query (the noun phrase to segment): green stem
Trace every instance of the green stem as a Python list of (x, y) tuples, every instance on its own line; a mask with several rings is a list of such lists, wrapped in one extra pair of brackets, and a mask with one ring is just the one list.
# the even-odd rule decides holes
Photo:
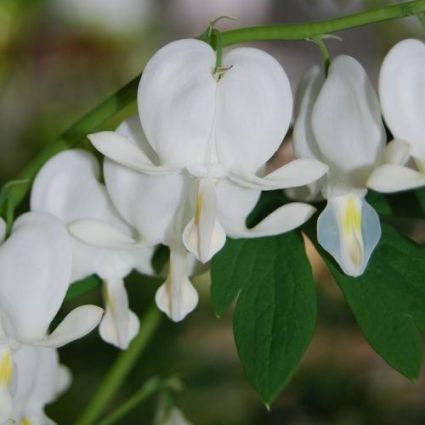
[(76, 425), (91, 425), (95, 424), (97, 420), (103, 412), (120, 386), (124, 381), (134, 365), (147, 345), (158, 326), (160, 321), (160, 313), (154, 306), (144, 317), (141, 321), (140, 327), (140, 331), (127, 350), (122, 352), (106, 376), (100, 387), (83, 412), (79, 419), (77, 420)]
[[(361, 13), (334, 19), (304, 24), (286, 24), (243, 28), (222, 32), (220, 41), (223, 47), (239, 43), (276, 40), (298, 40), (311, 39), (321, 35), (394, 19), (425, 13), (425, 0), (415, 0), (405, 3), (385, 6)], [(71, 148), (80, 142), (88, 133), (102, 129), (102, 124), (136, 99), (137, 88), (139, 77), (137, 77), (114, 95), (90, 112), (55, 141), (47, 146), (18, 176), (19, 184), (10, 183), (4, 187), (0, 195), (0, 208), (1, 212), (6, 201), (10, 202), (10, 208), (15, 209), (28, 193), (33, 179), (40, 168), (49, 158), (60, 151)], [(208, 30), (200, 37), (205, 40), (210, 34)]]
[(58, 138), (47, 145), (31, 162), (18, 176), (17, 179), (5, 185), (2, 189), (0, 197), (1, 206), (8, 201), (8, 208), (15, 209), (26, 196), (31, 186), (33, 179), (39, 170), (49, 158), (61, 151), (72, 148), (78, 145), (89, 133), (97, 130), (109, 120), (134, 101), (136, 97), (137, 88), (140, 76), (138, 76), (113, 95), (99, 105), (83, 117), (75, 124), (66, 131)]
[(135, 393), (132, 397), (125, 402), (115, 411), (97, 424), (100, 425), (111, 425), (117, 422), (135, 408), (142, 402), (157, 392), (163, 389), (167, 385), (160, 378), (154, 377), (145, 383), (140, 390)]
[(249, 42), (279, 40), (301, 40), (366, 25), (385, 21), (419, 14), (425, 11), (425, 0), (416, 0), (405, 3), (394, 5), (385, 6), (368, 11), (334, 19), (304, 24), (290, 24), (261, 26), (244, 28), (227, 31), (222, 33), (222, 42), (223, 46), (227, 46), (239, 43)]

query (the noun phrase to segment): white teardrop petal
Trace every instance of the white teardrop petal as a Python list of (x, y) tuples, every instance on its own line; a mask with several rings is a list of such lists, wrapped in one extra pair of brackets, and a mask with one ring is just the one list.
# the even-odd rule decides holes
[(425, 174), (403, 166), (392, 164), (385, 164), (376, 168), (369, 177), (367, 184), (368, 187), (379, 192), (388, 193), (419, 188), (420, 187), (425, 186)]
[(132, 340), (137, 335), (139, 328), (139, 319), (130, 311), (127, 293), (122, 279), (109, 279), (104, 281), (104, 285), (105, 313), (100, 324), (99, 329), (100, 334), (103, 340), (123, 350), (127, 348)]
[(319, 217), (317, 224), (317, 234), (319, 242), (325, 250), (331, 254), (345, 273), (350, 276), (356, 277), (361, 275), (365, 270), (371, 255), (377, 244), (381, 236), (381, 230), (379, 218), (376, 212), (364, 199), (359, 197), (354, 194), (348, 194), (342, 196), (330, 198), (326, 207)]
[(378, 99), (364, 69), (354, 58), (343, 55), (333, 60), (329, 69), (329, 74), (321, 90), (314, 107), (312, 115), (312, 126), (322, 158), (329, 166), (332, 174), (340, 181), (352, 186), (362, 186), (373, 168), (380, 160), (385, 141), (385, 133), (382, 121)]
[(293, 145), (295, 158), (313, 158), (320, 159), (320, 152), (318, 149), (317, 142), (312, 127), (312, 113), (314, 105), (325, 79), (322, 71), (319, 66), (315, 65), (307, 72), (301, 82), (296, 94), (295, 114), (295, 119), (293, 133)]
[(4, 220), (0, 217), (0, 243), (2, 243), (5, 237), (6, 233), (6, 224)]
[(389, 143), (386, 146), (384, 150), (384, 157), (383, 162), (392, 164), (401, 165), (405, 165), (408, 161), (411, 154), (410, 145), (406, 142), (402, 140), (398, 139), (394, 139)]
[(71, 277), (72, 256), (70, 238), (63, 224), (51, 214), (30, 212), (21, 216), (16, 221), (10, 237), (0, 246), (0, 308), (8, 328), (18, 340), (37, 339), (44, 337), (50, 323), (58, 311), (64, 299)]
[(226, 164), (229, 169), (254, 173), (274, 154), (282, 142), (288, 129), (292, 115), (292, 94), (290, 84), (284, 69), (270, 54), (255, 48), (242, 47), (230, 51), (223, 56), (223, 63), (224, 73), (217, 84), (215, 134), (219, 162)]
[(140, 82), (138, 94), (138, 104), (141, 122), (148, 141), (157, 153), (163, 165), (184, 166), (194, 163), (203, 163), (214, 119), (216, 84), (213, 74), (215, 63), (215, 53), (209, 45), (199, 40), (191, 39), (183, 39), (168, 44), (155, 53), (146, 65)]
[(255, 175), (232, 173), (229, 177), (232, 181), (246, 188), (258, 190), (272, 190), (290, 188), (303, 186), (315, 182), (328, 172), (328, 165), (314, 159), (305, 159), (297, 159), (290, 162), (277, 169), (263, 177), (259, 177)]
[(143, 246), (143, 243), (134, 239), (108, 223), (100, 221), (87, 219), (81, 219), (70, 223), (67, 227), (69, 231), (74, 237), (87, 244), (100, 248), (125, 249), (134, 248), (138, 246)]
[(85, 305), (76, 308), (69, 313), (48, 337), (40, 341), (28, 341), (35, 345), (58, 348), (83, 337), (97, 327), (103, 315), (103, 309), (93, 305)]
[(164, 284), (157, 291), (155, 298), (156, 303), (159, 309), (163, 312), (171, 319), (176, 322), (183, 320), (198, 304), (198, 294), (196, 290), (193, 286), (188, 277), (188, 262), (187, 253), (184, 252), (171, 250), (170, 257), (170, 264), (167, 278)]
[(183, 242), (188, 251), (194, 254), (197, 259), (203, 263), (207, 262), (224, 246), (226, 239), (226, 235), (224, 230), (217, 217), (217, 202), (214, 184), (210, 179), (202, 179), (199, 184), (195, 214), (186, 227), (183, 233)]
[(94, 133), (87, 136), (95, 148), (106, 157), (117, 163), (125, 166), (135, 171), (148, 174), (156, 175), (167, 174), (177, 172), (179, 168), (175, 168), (166, 166), (158, 166), (154, 165), (141, 149), (130, 141), (125, 137), (113, 131), (102, 131), (104, 132)]
[(411, 145), (413, 156), (425, 160), (424, 118), (425, 104), (425, 43), (414, 39), (408, 39), (400, 42), (393, 47), (385, 58), (381, 68), (379, 82), (379, 92), (384, 118), (394, 137), (404, 140)]

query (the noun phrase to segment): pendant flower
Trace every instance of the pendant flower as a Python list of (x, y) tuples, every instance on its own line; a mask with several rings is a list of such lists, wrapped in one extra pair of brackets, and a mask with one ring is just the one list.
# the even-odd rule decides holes
[[(174, 42), (159, 50), (147, 64), (140, 83), (138, 101), (141, 125), (134, 120), (120, 128), (117, 132), (102, 132), (88, 136), (94, 146), (110, 160), (105, 162), (105, 179), (108, 192), (121, 215), (145, 237), (169, 245), (172, 251), (178, 252), (173, 263), (178, 262), (179, 276), (187, 275), (183, 251), (188, 250), (202, 263), (208, 262), (223, 246), (227, 235), (235, 237), (256, 237), (277, 234), (291, 230), (304, 223), (314, 213), (314, 208), (304, 203), (294, 203), (283, 206), (253, 229), (247, 229), (243, 221), (256, 202), (262, 190), (301, 186), (313, 182), (326, 173), (328, 167), (313, 158), (297, 160), (267, 175), (263, 173), (265, 163), (279, 147), (289, 126), (292, 112), (292, 97), (289, 82), (283, 69), (270, 55), (257, 49), (239, 48), (224, 55), (222, 68), (215, 73), (216, 54), (209, 45), (201, 41), (188, 39)], [(196, 305), (195, 293), (189, 290), (188, 280), (181, 277), (161, 293), (168, 294), (166, 304)], [(182, 293), (179, 285), (186, 288), (187, 297), (182, 295), (180, 303), (173, 294)], [(169, 275), (174, 276), (171, 265)]]
[(0, 391), (0, 422), (9, 418), (12, 406), (11, 392), (16, 380), (12, 353), (22, 346), (60, 347), (85, 335), (97, 326), (103, 313), (101, 308), (91, 305), (80, 306), (71, 311), (52, 333), (48, 333), (49, 325), (57, 313), (64, 299), (70, 281), (72, 258), (70, 239), (62, 223), (51, 214), (31, 212), (20, 216), (13, 226), (11, 235), (0, 247)]
[(69, 370), (63, 366), (59, 364), (57, 351), (51, 348), (24, 346), (14, 354), (14, 360), (19, 371), (16, 382), (16, 392), (13, 397), (13, 405), (11, 419), (15, 423), (25, 425), (54, 425), (54, 422), (47, 417), (44, 411), (45, 406), (54, 401), (69, 387), (71, 379)]
[(91, 154), (82, 150), (73, 150), (60, 153), (49, 160), (42, 168), (35, 179), (31, 196), (31, 210), (48, 212), (61, 219), (73, 236), (72, 241), (73, 264), (72, 281), (79, 280), (96, 273), (104, 282), (104, 294), (106, 310), (99, 328), (100, 335), (106, 341), (122, 349), (126, 349), (139, 330), (139, 321), (136, 315), (130, 311), (128, 298), (123, 279), (135, 268), (146, 274), (154, 275), (150, 262), (154, 248), (148, 248), (135, 237), (135, 231), (122, 220), (109, 198), (104, 185), (99, 182), (100, 170), (96, 158)]
[[(395, 138), (387, 147), (384, 163), (373, 172), (368, 182), (369, 187), (381, 192), (391, 192), (417, 188), (425, 185), (425, 127), (424, 123), (425, 109), (425, 43), (411, 38), (400, 42), (393, 47), (385, 58), (380, 72), (379, 89), (382, 110), (385, 121)], [(411, 156), (416, 167), (407, 167), (406, 164)]]
[(294, 145), (296, 154), (311, 158), (316, 158), (329, 165), (329, 174), (320, 187), (311, 187), (308, 196), (315, 197), (320, 189), (327, 202), (326, 207), (318, 218), (317, 229), (318, 240), (322, 247), (332, 255), (346, 274), (357, 277), (363, 273), (371, 255), (381, 236), (381, 229), (378, 214), (364, 199), (367, 192), (367, 182), (370, 175), (381, 162), (385, 143), (385, 133), (381, 118), (379, 102), (364, 69), (354, 58), (342, 55), (332, 61), (326, 80), (318, 67), (314, 67), (307, 73), (299, 93), (299, 106), (294, 129)]

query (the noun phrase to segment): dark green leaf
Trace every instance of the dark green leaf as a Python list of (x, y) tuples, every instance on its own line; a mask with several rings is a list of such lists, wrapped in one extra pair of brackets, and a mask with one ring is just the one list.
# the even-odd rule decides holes
[(214, 257), (212, 268), (212, 301), (215, 312), (219, 315), (226, 310), (240, 292), (234, 316), (234, 333), (239, 355), (248, 379), (266, 403), (270, 403), (288, 382), (310, 342), (314, 329), (316, 314), (316, 301), (314, 285), (310, 265), (306, 256), (302, 239), (297, 233), (292, 232), (274, 237), (251, 240), (228, 240), (224, 249)]
[(349, 305), (360, 327), (371, 345), (391, 366), (410, 379), (416, 378), (420, 371), (422, 355), (422, 341), (419, 330), (425, 331), (425, 249), (406, 239), (389, 226), (383, 224), (383, 235), (364, 274), (357, 278), (346, 276), (328, 255), (319, 248), (331, 272), (340, 286)]
[(78, 297), (94, 289), (100, 285), (101, 281), (97, 276), (93, 275), (79, 281), (72, 283), (69, 288), (65, 299), (68, 301)]

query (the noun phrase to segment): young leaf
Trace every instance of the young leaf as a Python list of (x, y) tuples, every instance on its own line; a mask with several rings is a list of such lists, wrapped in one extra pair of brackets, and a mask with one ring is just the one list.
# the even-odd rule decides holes
[(389, 226), (383, 225), (383, 231), (382, 238), (378, 245), (364, 274), (356, 279), (344, 274), (327, 254), (316, 244), (332, 274), (340, 287), (357, 321), (365, 336), (375, 351), (385, 359), (391, 366), (410, 379), (416, 378), (420, 371), (422, 355), (422, 340), (419, 330), (425, 331), (425, 249), (406, 239)]
[(310, 342), (314, 328), (316, 316), (316, 299), (313, 279), (309, 262), (306, 256), (302, 239), (297, 233), (292, 232), (273, 237), (250, 240), (228, 240), (223, 250), (215, 256), (212, 266), (212, 301), (214, 310), (219, 316), (227, 309), (240, 292), (234, 316), (234, 334), (239, 355), (246, 374), (250, 382), (267, 404), (271, 403), (289, 380)]

